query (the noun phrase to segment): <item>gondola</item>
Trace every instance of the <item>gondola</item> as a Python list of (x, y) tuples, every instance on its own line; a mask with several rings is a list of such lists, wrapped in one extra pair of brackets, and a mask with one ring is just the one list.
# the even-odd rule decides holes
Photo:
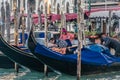
[[(47, 65), (63, 73), (65, 73), (71, 75), (76, 75), (77, 67), (77, 54), (68, 54), (64, 55), (60, 53), (53, 51), (45, 46), (37, 43), (35, 40), (33, 33), (33, 31), (31, 30), (29, 35), (28, 42), (28, 46), (30, 50), (38, 59), (42, 61)], [(82, 61), (81, 68), (82, 72), (81, 70), (82, 75), (89, 74), (100, 73), (104, 72), (120, 70), (120, 58), (117, 58), (109, 54), (111, 53), (107, 52), (104, 52), (104, 55), (103, 53), (96, 50), (97, 51), (93, 50), (92, 51), (92, 47), (82, 48), (82, 52), (81, 57), (82, 55), (81, 63)]]
[(36, 57), (31, 54), (32, 53), (26, 52), (24, 51), (15, 47), (10, 45), (5, 41), (1, 35), (0, 33), (0, 51), (4, 53), (3, 54), (7, 56), (9, 59), (18, 64), (28, 68), (32, 70), (38, 71), (39, 72), (43, 72), (44, 70), (44, 64), (39, 61), (39, 60), (35, 58)]

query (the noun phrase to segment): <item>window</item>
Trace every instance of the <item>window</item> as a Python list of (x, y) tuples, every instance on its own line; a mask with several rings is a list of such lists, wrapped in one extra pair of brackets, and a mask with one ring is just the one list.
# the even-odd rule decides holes
[(57, 14), (60, 14), (60, 6), (61, 5), (57, 4)]
[(34, 11), (35, 9), (35, 0), (29, 0), (30, 2), (31, 10)]
[(66, 13), (69, 13), (69, 3), (67, 1), (66, 8)]

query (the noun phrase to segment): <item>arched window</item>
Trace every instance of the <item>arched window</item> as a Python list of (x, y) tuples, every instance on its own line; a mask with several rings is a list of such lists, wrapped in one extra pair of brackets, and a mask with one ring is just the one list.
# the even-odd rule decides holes
[(61, 5), (57, 4), (57, 14), (60, 14), (60, 6)]
[(25, 0), (23, 0), (23, 7), (25, 8), (26, 3)]
[(18, 6), (18, 11), (20, 11), (20, 0), (18, 0), (17, 4)]
[(74, 5), (73, 9), (76, 14), (77, 12), (77, 0), (74, 0)]
[(35, 9), (35, 3), (36, 5), (35, 0), (29, 0), (32, 11), (36, 10)]
[(56, 4), (56, 0), (54, 0), (53, 6), (54, 5)]
[(41, 5), (41, 14), (43, 14), (43, 5)]
[(66, 13), (69, 13), (69, 2), (67, 2), (66, 7)]

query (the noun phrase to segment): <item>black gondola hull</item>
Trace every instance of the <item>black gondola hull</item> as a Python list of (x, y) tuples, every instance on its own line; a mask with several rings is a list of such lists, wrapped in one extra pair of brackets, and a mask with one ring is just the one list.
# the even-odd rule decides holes
[[(41, 55), (38, 53), (34, 53), (35, 56), (43, 62), (54, 69), (59, 71), (63, 73), (75, 76), (77, 73), (77, 64), (70, 62), (62, 61), (51, 58), (43, 55)], [(112, 71), (116, 71), (120, 70), (120, 63), (116, 64), (117, 65), (113, 64), (112, 66), (101, 66), (91, 65), (85, 64), (81, 64), (81, 71), (82, 75), (92, 74), (103, 73)]]
[(14, 68), (14, 62), (9, 59), (8, 57), (3, 54), (0, 54), (0, 68), (8, 69), (13, 68)]
[(5, 55), (14, 62), (18, 63), (18, 64), (26, 67), (32, 70), (38, 71), (39, 72), (43, 72), (44, 70), (44, 64), (43, 64), (31, 54), (27, 52), (25, 52), (14, 47), (9, 45), (8, 43), (4, 41), (1, 35), (0, 36), (0, 46), (1, 44), (0, 49), (2, 53), (3, 51), (4, 55)]

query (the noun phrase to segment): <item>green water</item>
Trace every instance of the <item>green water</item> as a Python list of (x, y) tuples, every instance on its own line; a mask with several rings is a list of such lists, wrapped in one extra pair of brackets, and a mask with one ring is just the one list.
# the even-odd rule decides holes
[[(49, 73), (48, 76), (49, 77), (45, 77), (43, 73), (39, 73), (34, 71), (34, 73), (32, 70), (32, 72), (28, 69), (21, 69), (19, 73), (17, 75), (14, 69), (0, 69), (0, 80), (76, 80), (76, 76), (72, 76), (64, 74), (58, 74), (54, 72)], [(81, 77), (81, 80), (120, 80), (120, 71), (118, 72), (114, 72), (101, 74), (87, 75)]]

